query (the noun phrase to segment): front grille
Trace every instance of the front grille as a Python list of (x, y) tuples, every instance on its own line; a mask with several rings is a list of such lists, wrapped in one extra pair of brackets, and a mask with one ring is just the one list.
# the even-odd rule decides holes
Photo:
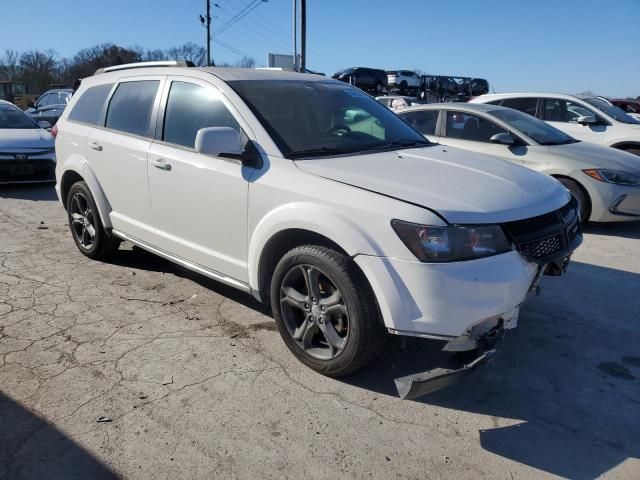
[(523, 257), (536, 263), (543, 264), (566, 257), (582, 242), (582, 236), (576, 207), (573, 201), (559, 209), (539, 216), (503, 224), (503, 229)]

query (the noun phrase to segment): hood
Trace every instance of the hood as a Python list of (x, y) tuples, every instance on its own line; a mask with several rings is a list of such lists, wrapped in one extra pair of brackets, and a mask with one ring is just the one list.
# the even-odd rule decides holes
[(0, 150), (29, 149), (42, 149), (54, 147), (54, 140), (49, 131), (39, 128), (32, 129), (0, 129)]
[(296, 165), (306, 172), (416, 204), (437, 212), (449, 222), (456, 224), (497, 223), (537, 216), (557, 209), (568, 203), (569, 195), (566, 189), (553, 178), (496, 158), (448, 147), (437, 146), (343, 157), (296, 160)]
[(640, 173), (640, 157), (636, 155), (618, 149), (585, 142), (580, 142), (571, 144), (551, 146), (545, 147), (550, 154), (561, 156), (576, 163), (576, 169), (599, 168), (624, 171), (631, 173)]

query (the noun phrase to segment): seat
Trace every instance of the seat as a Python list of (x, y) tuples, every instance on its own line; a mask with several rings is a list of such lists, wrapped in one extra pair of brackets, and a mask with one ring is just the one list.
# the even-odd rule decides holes
[(465, 123), (463, 130), (463, 138), (469, 140), (477, 140), (478, 136), (479, 130), (478, 120), (474, 118), (468, 118)]

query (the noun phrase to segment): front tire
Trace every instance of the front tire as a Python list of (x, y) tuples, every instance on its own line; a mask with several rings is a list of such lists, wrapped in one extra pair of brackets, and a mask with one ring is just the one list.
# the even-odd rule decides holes
[(66, 204), (70, 229), (77, 247), (83, 254), (92, 259), (99, 260), (105, 260), (111, 256), (117, 251), (120, 241), (106, 233), (103, 227), (96, 204), (86, 182), (80, 181), (72, 185), (67, 196)]
[(302, 246), (293, 249), (285, 254), (276, 266), (271, 283), (271, 304), (278, 329), (287, 347), (301, 362), (318, 372), (331, 377), (344, 376), (362, 367), (372, 360), (380, 350), (386, 337), (372, 293), (364, 277), (349, 257), (332, 249), (321, 246)]
[(575, 181), (565, 178), (558, 178), (557, 180), (567, 188), (578, 203), (578, 207), (581, 223), (586, 224), (589, 220), (591, 209), (590, 201), (587, 194), (583, 190)]

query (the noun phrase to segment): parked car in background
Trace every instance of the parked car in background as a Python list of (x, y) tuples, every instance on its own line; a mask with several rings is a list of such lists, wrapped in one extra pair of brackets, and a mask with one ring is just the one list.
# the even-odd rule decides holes
[(473, 103), (487, 103), (516, 109), (537, 117), (577, 139), (589, 142), (616, 148), (640, 155), (640, 121), (631, 117), (619, 108), (600, 98), (592, 96), (545, 93), (511, 93), (482, 95), (469, 101)]
[(538, 119), (514, 109), (487, 104), (452, 103), (425, 105), (406, 109), (397, 113), (400, 117), (426, 136), (431, 141), (501, 158), (557, 178), (572, 194), (578, 203), (582, 220), (598, 222), (640, 220), (640, 159), (629, 153), (608, 147), (580, 141)]
[(422, 104), (423, 102), (414, 97), (406, 96), (400, 96), (391, 95), (387, 96), (382, 96), (376, 97), (376, 100), (383, 105), (394, 111), (406, 108), (411, 106), (418, 105)]
[(619, 108), (629, 115), (638, 120), (640, 120), (640, 101), (620, 99), (609, 100), (613, 105)]
[(388, 78), (386, 73), (384, 70), (362, 67), (352, 67), (336, 73), (331, 77), (333, 78), (353, 85), (367, 92), (379, 94), (386, 90), (388, 85)]
[(447, 350), (474, 350), (516, 324), (520, 305), (544, 273), (561, 275), (581, 237), (575, 205), (567, 191), (556, 181), (525, 168), (487, 156), (434, 146), (389, 110), (355, 87), (316, 75), (271, 70), (167, 67), (144, 68), (136, 64), (109, 68), (84, 80), (57, 124), (57, 193), (68, 214), (71, 235), (82, 253), (95, 260), (109, 257), (123, 239), (218, 281), (247, 292), (271, 306), (280, 333), (291, 352), (308, 366), (328, 376), (346, 375), (370, 361), (381, 348), (386, 332), (446, 340)]
[(391, 91), (398, 91), (403, 94), (408, 93), (417, 93), (420, 86), (420, 76), (413, 71), (407, 70), (387, 70), (388, 88)]
[(48, 123), (43, 121), (37, 123), (16, 106), (0, 99), (0, 184), (15, 183), (48, 182), (55, 180), (55, 168), (56, 160), (54, 148), (54, 140), (50, 133), (45, 128), (51, 127)]
[(417, 96), (421, 99), (425, 99), (430, 103), (434, 102), (457, 101), (467, 101), (472, 97), (485, 94), (489, 92), (489, 84), (486, 79), (478, 78), (435, 75), (422, 75), (420, 78), (420, 84)]
[(55, 89), (44, 92), (35, 103), (31, 103), (25, 112), (35, 120), (39, 121), (43, 120), (48, 122), (52, 125), (55, 125), (58, 119), (66, 107), (73, 93), (73, 89)]

